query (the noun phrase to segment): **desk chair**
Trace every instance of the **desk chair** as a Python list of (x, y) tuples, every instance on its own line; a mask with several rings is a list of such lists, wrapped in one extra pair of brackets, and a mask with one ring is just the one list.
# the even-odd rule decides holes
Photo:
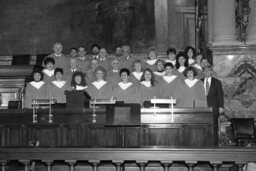
[(233, 131), (234, 136), (236, 140), (236, 146), (245, 145), (245, 142), (256, 142), (256, 140), (254, 134), (254, 119), (252, 118), (231, 118), (231, 123)]

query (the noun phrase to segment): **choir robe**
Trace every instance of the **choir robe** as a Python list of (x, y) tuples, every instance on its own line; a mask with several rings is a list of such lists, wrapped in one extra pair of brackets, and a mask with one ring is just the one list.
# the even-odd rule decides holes
[(109, 99), (111, 98), (112, 90), (112, 86), (107, 82), (102, 86), (99, 88), (96, 87), (95, 84), (97, 81), (94, 81), (93, 83), (89, 85), (87, 89), (87, 93), (92, 97), (90, 98), (103, 99)]
[(43, 79), (44, 82), (49, 83), (55, 80), (54, 70), (50, 71), (46, 70), (48, 69), (43, 69), (45, 70), (42, 70), (44, 76)]
[(103, 69), (104, 67), (106, 71), (109, 71), (111, 68), (111, 60), (107, 58), (106, 58), (103, 60), (99, 58), (98, 61), (98, 65), (103, 67)]
[(57, 103), (66, 103), (66, 97), (65, 93), (66, 89), (68, 91), (72, 90), (72, 87), (69, 85), (68, 85), (67, 81), (63, 81), (66, 83), (63, 86), (59, 87), (53, 83), (57, 81), (52, 81), (52, 82), (48, 84), (47, 89), (46, 96), (48, 99), (52, 98), (57, 100)]
[(164, 70), (163, 72), (156, 71), (154, 72), (153, 72), (155, 79), (158, 83), (159, 83), (163, 76), (166, 74)]
[(179, 97), (177, 93), (179, 88), (183, 86), (183, 80), (181, 80), (178, 76), (174, 75), (170, 76), (166, 76), (162, 77), (160, 81), (159, 80), (159, 84), (161, 87), (161, 93), (163, 98), (171, 98), (171, 97), (175, 99), (178, 97)]
[(130, 85), (125, 89), (122, 85), (122, 82), (121, 82), (119, 83), (115, 86), (114, 87), (112, 93), (112, 97), (114, 97), (118, 100), (116, 101), (124, 101), (124, 103), (136, 103), (135, 98), (136, 86), (132, 83), (130, 83), (132, 82), (126, 83)]
[(159, 85), (155, 83), (155, 86), (148, 87), (142, 84), (142, 81), (136, 90), (136, 99), (138, 100), (135, 100), (143, 106), (143, 104), (145, 101), (149, 101), (155, 97), (158, 98), (162, 98)]
[[(48, 57), (52, 57), (55, 61), (55, 68), (62, 68), (64, 71), (67, 67), (68, 69), (68, 64), (70, 63), (70, 59), (67, 57), (65, 56), (67, 55), (62, 54), (59, 56), (57, 56), (53, 53), (44, 58), (46, 59)], [(44, 62), (42, 66), (45, 67)]]
[(140, 83), (141, 77), (143, 74), (143, 72), (142, 72), (138, 74), (137, 74), (134, 72), (133, 71), (130, 75), (129, 80), (135, 84), (137, 87)]
[(119, 74), (119, 70), (116, 72), (113, 71), (113, 70), (109, 70), (111, 71), (107, 72), (106, 78), (107, 82), (111, 84), (113, 86), (114, 86), (121, 81), (120, 75)]
[(166, 58), (165, 63), (172, 63), (174, 67), (176, 64), (176, 60), (171, 60), (167, 59)]
[(96, 81), (96, 76), (93, 70), (91, 68), (87, 70), (85, 74), (86, 81), (87, 85), (91, 84), (92, 82)]
[(32, 100), (35, 99), (45, 99), (46, 97), (46, 95), (47, 83), (43, 81), (38, 82), (38, 84), (36, 83), (37, 85), (33, 84), (36, 82), (33, 81), (29, 83), (28, 83), (26, 87), (25, 94), (25, 105), (24, 103), (25, 108), (30, 108), (32, 107), (31, 103), (32, 105)]
[(144, 64), (143, 68), (150, 68), (153, 72), (157, 70), (156, 63), (157, 59), (152, 59), (154, 60), (146, 60)]
[(184, 73), (184, 72), (186, 69), (186, 67), (181, 67), (183, 68), (176, 69), (176, 67), (173, 71), (173, 74), (178, 76), (179, 77), (184, 80), (185, 78), (186, 80), (186, 78), (183, 73)]
[(86, 73), (85, 72), (89, 69), (90, 64), (90, 60), (87, 58), (85, 57), (81, 58), (83, 57), (78, 57), (76, 58), (77, 62), (78, 68), (80, 68), (82, 72)]
[[(188, 80), (190, 79), (185, 79), (182, 85), (177, 92), (178, 97), (177, 98), (177, 106), (182, 107), (195, 107), (199, 106), (196, 104), (200, 104), (200, 107), (207, 107), (207, 104), (206, 97), (203, 85), (203, 82), (197, 79), (195, 79), (192, 81)], [(196, 106), (193, 105), (195, 104)]]

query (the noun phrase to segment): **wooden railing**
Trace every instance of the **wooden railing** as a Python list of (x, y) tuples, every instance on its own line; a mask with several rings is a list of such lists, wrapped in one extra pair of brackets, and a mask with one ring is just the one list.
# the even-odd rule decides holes
[(193, 168), (201, 163), (208, 163), (212, 168), (212, 170), (217, 171), (223, 163), (228, 163), (233, 164), (236, 169), (234, 170), (242, 171), (242, 167), (249, 162), (256, 162), (256, 149), (248, 148), (230, 148), (226, 149), (222, 148), (203, 148), (199, 149), (169, 148), (163, 148), (153, 147), (149, 148), (0, 148), (0, 162), (2, 171), (6, 171), (7, 166), (9, 166), (13, 160), (23, 164), (23, 170), (27, 171), (31, 170), (31, 162), (34, 166), (36, 162), (45, 163), (45, 170), (49, 171), (54, 170), (53, 167), (56, 161), (64, 161), (69, 167), (69, 171), (75, 171), (77, 166), (81, 162), (86, 162), (89, 169), (93, 168), (93, 171), (99, 170), (101, 163), (108, 162), (115, 166), (114, 170), (119, 171), (129, 163), (137, 164), (136, 167), (139, 167), (141, 171), (144, 171), (147, 166), (152, 162), (159, 163), (159, 166), (163, 168), (166, 171), (177, 162), (183, 163), (187, 167), (189, 171), (193, 171)]

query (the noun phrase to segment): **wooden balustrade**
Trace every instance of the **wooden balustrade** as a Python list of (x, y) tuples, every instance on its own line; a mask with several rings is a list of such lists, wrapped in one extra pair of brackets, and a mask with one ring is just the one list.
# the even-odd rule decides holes
[(90, 170), (97, 171), (102, 167), (101, 163), (108, 161), (109, 165), (115, 166), (115, 171), (121, 171), (122, 169), (129, 170), (127, 163), (137, 164), (140, 171), (145, 171), (149, 164), (153, 162), (159, 163), (158, 167), (162, 167), (164, 171), (168, 171), (176, 162), (182, 162), (189, 171), (193, 171), (195, 167), (199, 167), (201, 162), (207, 163), (211, 166), (213, 171), (218, 171), (221, 167), (223, 163), (229, 163), (235, 165), (238, 171), (242, 171), (242, 167), (249, 162), (256, 162), (256, 149), (249, 148), (243, 149), (245, 148), (207, 148), (195, 149), (173, 148), (160, 148), (155, 147), (151, 148), (0, 148), (0, 155), (1, 171), (7, 171), (7, 167), (11, 167), (12, 161), (17, 161), (24, 165), (22, 170), (26, 171), (33, 170), (30, 163), (37, 162), (41, 162), (45, 164), (45, 168), (43, 170), (52, 171), (56, 161), (64, 161), (63, 166), (68, 166), (70, 171), (74, 171), (77, 170), (77, 166), (81, 161), (89, 163), (87, 169), (83, 168), (83, 170)]

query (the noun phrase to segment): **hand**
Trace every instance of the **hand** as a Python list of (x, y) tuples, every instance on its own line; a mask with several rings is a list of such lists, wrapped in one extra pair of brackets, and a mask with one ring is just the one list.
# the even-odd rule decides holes
[(219, 114), (225, 113), (224, 112), (224, 108), (220, 107), (219, 108)]

